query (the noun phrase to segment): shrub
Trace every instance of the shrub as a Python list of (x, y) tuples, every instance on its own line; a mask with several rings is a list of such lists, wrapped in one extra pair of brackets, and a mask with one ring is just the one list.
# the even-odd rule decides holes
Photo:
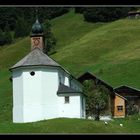
[(138, 108), (137, 106), (131, 103), (129, 103), (126, 108), (127, 110), (127, 115), (131, 115), (138, 114), (139, 113)]

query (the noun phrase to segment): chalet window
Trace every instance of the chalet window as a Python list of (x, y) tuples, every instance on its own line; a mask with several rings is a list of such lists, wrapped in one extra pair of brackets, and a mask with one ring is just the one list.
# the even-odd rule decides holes
[(120, 112), (124, 111), (123, 110), (123, 106), (117, 106), (117, 110)]
[(65, 96), (65, 103), (69, 103), (69, 96)]

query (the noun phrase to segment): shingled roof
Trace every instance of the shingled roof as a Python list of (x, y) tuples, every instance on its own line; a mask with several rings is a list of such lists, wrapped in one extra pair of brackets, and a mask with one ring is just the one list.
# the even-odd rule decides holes
[(28, 55), (27, 55), (13, 66), (9, 69), (11, 70), (19, 67), (34, 66), (55, 66), (60, 67), (60, 65), (47, 55), (42, 52), (43, 51), (38, 48), (33, 49)]
[(63, 84), (60, 84), (58, 89), (57, 93), (80, 93), (80, 91), (76, 91), (76, 90)]
[(114, 88), (114, 91), (118, 93), (138, 93), (140, 96), (140, 90), (126, 85), (121, 85), (121, 86)]
[(86, 80), (90, 80), (91, 79), (95, 81), (97, 85), (98, 84), (101, 84), (105, 86), (112, 91), (113, 91), (113, 87), (108, 83), (96, 76), (92, 73), (90, 72), (86, 72), (84, 73), (76, 79), (78, 80), (78, 81), (82, 83)]

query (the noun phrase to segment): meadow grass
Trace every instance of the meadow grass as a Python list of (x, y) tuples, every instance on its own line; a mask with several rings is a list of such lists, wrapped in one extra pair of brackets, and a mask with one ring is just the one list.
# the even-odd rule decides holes
[[(120, 134), (131, 133), (135, 134), (140, 132), (140, 121), (136, 119), (113, 119), (113, 120), (108, 122), (108, 125), (105, 125), (104, 121), (97, 121), (85, 119), (81, 119), (59, 118), (55, 118), (57, 119), (53, 119), (36, 122), (30, 123), (20, 123), (4, 122), (0, 122), (0, 133), (23, 133), (27, 134), (36, 133), (43, 133), (48, 134), (46, 133), (52, 134), (50, 133), (63, 134), (71, 134), (69, 133), (76, 134), (91, 134), (98, 133), (105, 134), (103, 133), (112, 134)], [(120, 126), (120, 124), (123, 124), (123, 127)]]

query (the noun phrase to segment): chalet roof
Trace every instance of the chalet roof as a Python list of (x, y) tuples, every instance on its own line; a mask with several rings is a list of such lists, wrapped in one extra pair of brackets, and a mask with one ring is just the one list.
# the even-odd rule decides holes
[(120, 97), (125, 100), (128, 100), (126, 98), (121, 95), (117, 93), (114, 94)]
[(63, 84), (60, 84), (57, 92), (58, 94), (62, 93), (60, 94), (65, 93), (81, 93), (83, 92), (77, 91), (74, 89)]
[(98, 84), (101, 84), (105, 86), (112, 91), (113, 91), (113, 87), (108, 83), (96, 76), (90, 72), (86, 72), (84, 73), (76, 79), (82, 83), (85, 81), (83, 80), (90, 80), (91, 79), (95, 81), (97, 85)]
[(140, 95), (140, 90), (126, 85), (121, 85), (121, 86), (114, 88), (114, 90), (115, 92), (120, 94), (121, 93), (135, 93)]
[(19, 67), (36, 66), (59, 66), (60, 68), (60, 65), (47, 55), (42, 52), (43, 51), (38, 48), (33, 49), (28, 55), (27, 55), (13, 66), (9, 69), (11, 70)]

